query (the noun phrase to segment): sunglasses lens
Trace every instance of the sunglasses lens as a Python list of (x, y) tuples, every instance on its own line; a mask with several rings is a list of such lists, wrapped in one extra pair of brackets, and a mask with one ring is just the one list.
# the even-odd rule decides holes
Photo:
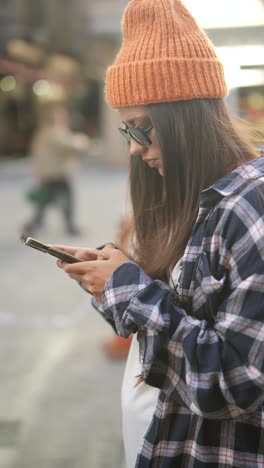
[[(128, 129), (118, 128), (119, 131), (127, 141), (128, 142), (130, 142), (132, 137), (140, 146), (146, 147), (150, 146), (152, 142), (145, 131), (139, 128), (132, 128)], [(151, 130), (152, 127), (147, 130)]]
[(149, 139), (141, 129), (137, 128), (132, 128), (134, 129), (130, 129), (130, 133), (133, 139), (142, 146), (145, 147), (149, 146), (150, 145), (150, 141)]

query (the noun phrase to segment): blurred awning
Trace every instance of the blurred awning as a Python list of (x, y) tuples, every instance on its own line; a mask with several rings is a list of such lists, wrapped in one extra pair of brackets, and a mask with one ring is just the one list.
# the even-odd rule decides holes
[(42, 48), (39, 47), (24, 40), (19, 38), (15, 38), (8, 41), (6, 45), (6, 53), (8, 58), (12, 60), (26, 64), (30, 66), (40, 66), (45, 56), (45, 53)]
[(36, 68), (20, 63), (5, 59), (0, 59), (0, 74), (3, 75), (8, 74), (12, 75), (28, 84), (32, 84), (39, 80), (48, 80), (52, 82), (56, 83), (66, 88), (70, 88), (74, 86), (75, 82), (74, 78), (65, 75), (60, 77), (59, 74), (50, 72), (48, 68)]

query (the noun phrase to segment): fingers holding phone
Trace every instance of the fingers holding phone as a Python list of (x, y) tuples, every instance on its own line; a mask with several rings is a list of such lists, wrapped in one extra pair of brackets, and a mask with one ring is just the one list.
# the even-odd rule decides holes
[(111, 242), (101, 246), (96, 249), (90, 248), (74, 247), (66, 245), (45, 244), (41, 241), (30, 237), (24, 234), (20, 237), (23, 244), (43, 253), (45, 253), (57, 258), (57, 265), (61, 268), (73, 279), (79, 282), (89, 292), (94, 295), (95, 298), (100, 301), (105, 284), (114, 271), (120, 266), (130, 260), (123, 252), (118, 249), (116, 245)]
[[(108, 245), (99, 251), (96, 261), (94, 260), (86, 261), (74, 264), (63, 263), (62, 267), (67, 274), (73, 279), (81, 283), (82, 287), (90, 292), (97, 300), (101, 301), (102, 292), (106, 283), (114, 271), (120, 266), (130, 260), (123, 252), (110, 245)], [(91, 251), (96, 252), (96, 249), (86, 249)], [(75, 252), (76, 255), (81, 253)]]
[[(60, 250), (68, 254), (81, 259), (83, 262), (87, 261), (96, 260), (100, 252), (96, 249), (89, 248), (75, 247), (63, 245), (49, 245), (52, 247)], [(57, 261), (57, 265), (61, 268), (63, 268), (63, 265), (68, 263), (61, 259)]]

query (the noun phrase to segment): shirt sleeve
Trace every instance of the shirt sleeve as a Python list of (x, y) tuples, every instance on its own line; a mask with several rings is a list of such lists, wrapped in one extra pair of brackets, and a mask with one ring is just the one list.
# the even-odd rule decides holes
[(116, 327), (115, 322), (110, 313), (105, 312), (101, 302), (100, 302), (93, 297), (91, 302), (93, 307), (97, 310), (100, 314), (110, 325), (113, 329), (116, 334), (118, 334), (118, 331)]
[[(221, 261), (225, 266), (228, 289), (214, 313), (215, 319), (213, 323), (205, 320), (199, 320), (175, 304), (173, 291), (165, 284), (157, 280), (153, 280), (135, 263), (129, 262), (118, 268), (111, 277), (105, 287), (102, 303), (105, 313), (113, 319), (119, 334), (125, 337), (132, 333), (138, 332), (142, 365), (142, 376), (147, 383), (162, 389), (170, 397), (203, 417), (216, 419), (233, 418), (258, 410), (264, 402), (264, 230), (264, 218), (259, 212), (264, 210), (259, 203), (252, 204), (251, 200), (241, 200), (236, 206), (224, 211), (224, 221), (218, 235), (221, 246)], [(213, 281), (209, 253), (201, 264), (201, 288), (213, 287)], [(200, 307), (207, 307), (206, 303)]]

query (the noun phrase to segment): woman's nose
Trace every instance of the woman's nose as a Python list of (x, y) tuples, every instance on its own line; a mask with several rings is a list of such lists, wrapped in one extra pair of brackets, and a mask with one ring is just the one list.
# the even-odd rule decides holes
[(146, 148), (139, 144), (138, 142), (131, 138), (129, 148), (129, 152), (131, 156), (140, 155), (142, 155), (146, 149)]

